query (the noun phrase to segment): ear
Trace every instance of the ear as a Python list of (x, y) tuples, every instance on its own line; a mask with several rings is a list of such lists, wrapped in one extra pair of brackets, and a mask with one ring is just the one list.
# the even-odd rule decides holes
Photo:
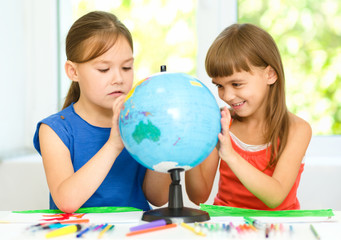
[(270, 85), (274, 84), (277, 81), (278, 77), (276, 72), (270, 65), (268, 66), (267, 67), (265, 72), (266, 76), (265, 74), (267, 80), (267, 84)]
[(69, 60), (67, 60), (65, 64), (65, 71), (69, 79), (73, 81), (78, 82), (78, 78), (77, 65)]

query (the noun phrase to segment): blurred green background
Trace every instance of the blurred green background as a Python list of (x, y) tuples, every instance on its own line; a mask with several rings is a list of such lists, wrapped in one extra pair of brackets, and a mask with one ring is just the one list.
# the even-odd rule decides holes
[[(249, 0), (238, 0), (238, 22), (243, 23), (249, 22), (258, 25), (270, 33), (276, 41), (281, 53), (285, 71), (287, 100), (289, 110), (308, 121), (312, 126), (314, 135), (336, 135), (341, 134), (341, 0), (326, 0), (322, 1), (310, 0), (265, 0), (261, 1)], [(90, 11), (97, 9), (105, 9), (116, 14), (131, 31), (134, 39), (135, 73), (135, 80), (140, 80), (153, 73), (158, 72), (161, 64), (166, 64), (169, 71), (185, 72), (192, 75), (196, 75), (196, 54), (197, 50), (196, 31), (196, 14), (197, 0), (118, 0), (113, 1), (87, 0), (73, 0), (73, 11), (74, 19)]]

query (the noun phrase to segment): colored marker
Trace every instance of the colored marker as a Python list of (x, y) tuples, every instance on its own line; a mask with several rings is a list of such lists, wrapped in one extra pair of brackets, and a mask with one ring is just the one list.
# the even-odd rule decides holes
[(201, 231), (199, 231), (195, 230), (195, 228), (183, 222), (182, 221), (181, 226), (189, 230), (198, 235), (202, 236), (206, 236), (206, 234)]
[(99, 239), (103, 237), (103, 236), (108, 230), (113, 229), (111, 228), (115, 226), (113, 225), (108, 225), (99, 233), (98, 237)]
[(319, 234), (318, 233), (312, 224), (310, 224), (310, 228), (313, 233), (315, 237), (315, 238), (319, 240), (320, 238)]
[(270, 227), (268, 224), (265, 229), (265, 237), (268, 238), (269, 236), (270, 231)]
[(79, 232), (76, 236), (78, 238), (82, 237), (82, 236), (90, 230), (91, 230), (92, 227), (93, 229), (93, 225), (90, 226)]
[[(30, 226), (25, 229), (27, 230), (33, 228), (39, 228), (45, 225), (51, 224), (49, 223), (43, 222), (45, 223), (40, 223), (33, 225)], [(8, 223), (10, 223), (9, 221)]]
[(91, 230), (95, 231), (100, 230), (103, 226), (105, 224), (101, 224), (96, 226)]
[(67, 220), (52, 222), (50, 223), (54, 223), (69, 224), (74, 224), (87, 223), (91, 220), (88, 219), (75, 219), (71, 220)]
[(45, 237), (48, 238), (56, 237), (65, 235), (77, 232), (78, 231), (81, 229), (81, 225), (77, 224), (75, 225), (71, 225), (60, 228), (52, 231), (46, 234)]
[(244, 217), (245, 222), (246, 222), (252, 225), (258, 229), (263, 229), (264, 227), (264, 223), (261, 222), (256, 219), (255, 219), (248, 217)]
[(151, 228), (140, 230), (130, 232), (126, 234), (126, 236), (130, 236), (140, 234), (146, 233), (154, 231), (162, 230), (164, 229), (173, 228), (177, 226), (177, 224), (167, 224), (167, 225)]
[(289, 229), (290, 233), (293, 233), (293, 226), (291, 225), (290, 224)]
[[(136, 226), (130, 228), (130, 231), (134, 231), (146, 229), (154, 227), (163, 226), (167, 224), (167, 222), (165, 219), (161, 219), (159, 220), (151, 221), (151, 222), (144, 224)], [(171, 223), (170, 220), (168, 223)]]
[(40, 230), (41, 229), (58, 229), (67, 225), (68, 224), (54, 223), (52, 224), (50, 224), (41, 226)]

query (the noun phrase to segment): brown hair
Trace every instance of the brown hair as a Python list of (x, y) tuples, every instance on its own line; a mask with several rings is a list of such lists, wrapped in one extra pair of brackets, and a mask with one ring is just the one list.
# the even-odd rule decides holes
[[(121, 23), (115, 15), (111, 13), (100, 11), (93, 11), (79, 18), (71, 27), (66, 38), (66, 52), (67, 60), (77, 63), (83, 63), (91, 60), (103, 54), (111, 48), (115, 43), (118, 37), (122, 36), (126, 38), (132, 50), (133, 50), (133, 40), (130, 32), (123, 23)], [(80, 94), (80, 90), (78, 82), (72, 82), (65, 100), (63, 107), (63, 109), (69, 106), (73, 102), (78, 101)]]
[(266, 116), (267, 131), (265, 135), (266, 141), (271, 144), (271, 152), (270, 161), (267, 166), (271, 168), (275, 166), (285, 147), (287, 142), (289, 127), (289, 116), (285, 99), (285, 80), (282, 62), (279, 51), (273, 38), (264, 30), (252, 24), (233, 24), (222, 31), (210, 47), (206, 56), (205, 66), (208, 74), (211, 78), (218, 77), (223, 77), (232, 75), (235, 71), (238, 72), (243, 70), (249, 72), (251, 71), (250, 66), (263, 67), (271, 66), (277, 74), (278, 79), (275, 83), (271, 85), (267, 99)]

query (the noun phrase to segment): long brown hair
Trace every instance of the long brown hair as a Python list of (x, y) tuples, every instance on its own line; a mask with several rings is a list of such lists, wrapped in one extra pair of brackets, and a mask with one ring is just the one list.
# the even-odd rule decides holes
[(285, 80), (282, 62), (280, 54), (275, 42), (271, 36), (264, 30), (252, 24), (233, 24), (222, 31), (210, 47), (206, 56), (205, 66), (208, 74), (211, 78), (218, 77), (224, 77), (232, 75), (235, 71), (238, 72), (243, 70), (250, 72), (250, 66), (263, 67), (271, 66), (277, 74), (278, 79), (275, 83), (271, 85), (267, 99), (266, 116), (267, 131), (265, 134), (265, 139), (267, 143), (271, 143), (271, 152), (270, 161), (267, 166), (271, 168), (275, 166), (285, 147), (287, 142), (289, 127), (289, 116), (286, 104), (285, 95)]
[[(67, 60), (77, 63), (83, 63), (91, 60), (103, 54), (111, 48), (115, 43), (118, 37), (122, 36), (126, 38), (132, 50), (133, 50), (133, 40), (130, 32), (123, 23), (121, 23), (115, 15), (111, 13), (100, 11), (93, 11), (79, 18), (71, 27), (66, 38), (66, 52)], [(63, 107), (63, 109), (69, 106), (73, 102), (78, 101), (80, 94), (80, 90), (78, 82), (72, 82), (65, 100)]]

